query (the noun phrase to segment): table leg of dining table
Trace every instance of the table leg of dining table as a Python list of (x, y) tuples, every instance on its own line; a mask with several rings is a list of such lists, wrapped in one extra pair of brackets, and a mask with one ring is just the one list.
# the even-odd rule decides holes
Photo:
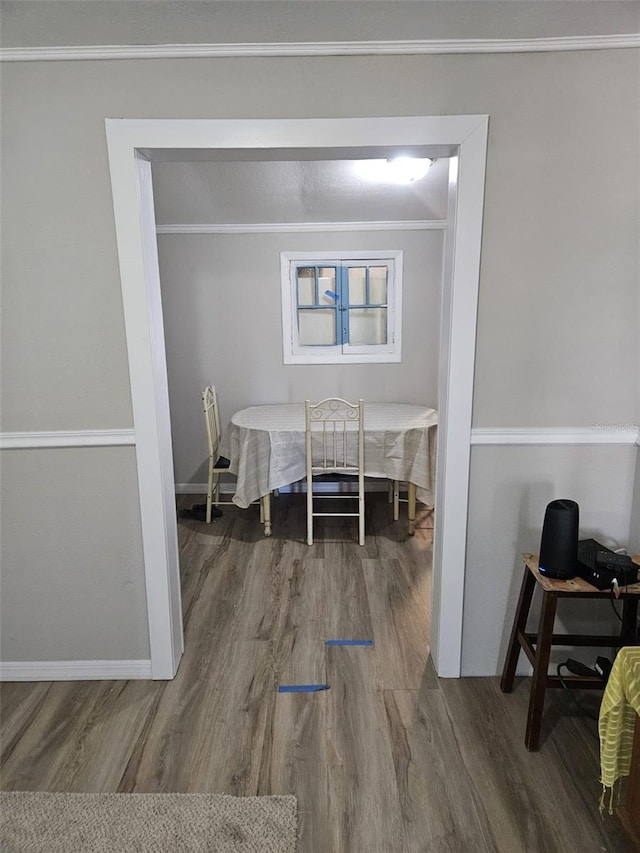
[(409, 525), (408, 532), (410, 536), (414, 536), (415, 530), (416, 504), (416, 485), (410, 482), (408, 484), (408, 523)]
[(264, 536), (271, 536), (271, 514), (270, 493), (261, 498), (261, 520), (264, 524)]

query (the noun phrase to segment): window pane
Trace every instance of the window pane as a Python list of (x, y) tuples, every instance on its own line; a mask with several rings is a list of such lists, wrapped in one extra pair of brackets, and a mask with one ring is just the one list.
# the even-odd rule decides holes
[(386, 266), (381, 267), (370, 267), (369, 271), (370, 281), (370, 304), (387, 304), (387, 277), (388, 271)]
[(298, 310), (298, 336), (300, 345), (305, 346), (336, 345), (336, 309), (327, 309), (305, 310)]
[(319, 271), (318, 292), (319, 296), (318, 298), (319, 304), (336, 306), (336, 298), (327, 294), (326, 290), (333, 294), (336, 293), (336, 267), (321, 267)]
[(351, 346), (359, 346), (381, 344), (387, 344), (387, 308), (369, 308), (359, 309), (350, 309), (349, 314), (350, 321), (349, 342)]
[(349, 303), (359, 305), (367, 304), (366, 293), (366, 267), (350, 267), (348, 271), (349, 281)]
[(297, 271), (297, 297), (298, 305), (311, 305), (315, 304), (315, 267), (300, 267)]

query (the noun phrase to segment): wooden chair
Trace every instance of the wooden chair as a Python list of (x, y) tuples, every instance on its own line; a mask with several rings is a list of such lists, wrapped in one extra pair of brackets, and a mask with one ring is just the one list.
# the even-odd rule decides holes
[[(313, 544), (313, 533), (314, 517), (357, 517), (359, 521), (359, 544), (364, 545), (365, 512), (364, 499), (364, 401), (360, 399), (356, 405), (340, 398), (327, 398), (314, 405), (305, 400), (305, 435), (307, 502), (307, 541), (309, 545)], [(357, 497), (353, 493), (332, 494), (314, 491), (314, 478), (329, 474), (342, 474), (357, 477), (358, 488)], [(358, 512), (348, 511), (320, 512), (315, 509), (319, 499), (324, 501), (357, 500)]]
[[(221, 500), (221, 479), (223, 474), (229, 474), (230, 460), (218, 455), (218, 451), (221, 435), (220, 419), (217, 395), (215, 386), (211, 385), (206, 387), (201, 396), (204, 416), (208, 450), (208, 477), (206, 511), (206, 522), (210, 524), (213, 506), (228, 505), (234, 505), (232, 500)], [(260, 521), (265, 524), (265, 535), (270, 535), (270, 494), (260, 498)]]

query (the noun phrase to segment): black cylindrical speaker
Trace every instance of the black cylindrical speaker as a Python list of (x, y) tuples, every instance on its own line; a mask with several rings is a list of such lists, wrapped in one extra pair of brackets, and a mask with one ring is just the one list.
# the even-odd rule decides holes
[(549, 578), (566, 580), (575, 577), (577, 573), (577, 552), (579, 517), (579, 507), (575, 501), (568, 499), (557, 499), (548, 504), (546, 509), (542, 533), (539, 560), (539, 570), (541, 574)]

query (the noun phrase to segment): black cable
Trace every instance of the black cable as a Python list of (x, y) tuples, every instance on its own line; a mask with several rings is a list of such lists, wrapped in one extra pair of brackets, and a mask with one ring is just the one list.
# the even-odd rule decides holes
[[(636, 626), (635, 631), (624, 623), (625, 622), (615, 606), (615, 598), (612, 591), (612, 594), (609, 599), (614, 613), (617, 618), (620, 622), (624, 630), (632, 639), (632, 645), (640, 645), (640, 626)], [(625, 592), (625, 588), (621, 588), (621, 592)]]

